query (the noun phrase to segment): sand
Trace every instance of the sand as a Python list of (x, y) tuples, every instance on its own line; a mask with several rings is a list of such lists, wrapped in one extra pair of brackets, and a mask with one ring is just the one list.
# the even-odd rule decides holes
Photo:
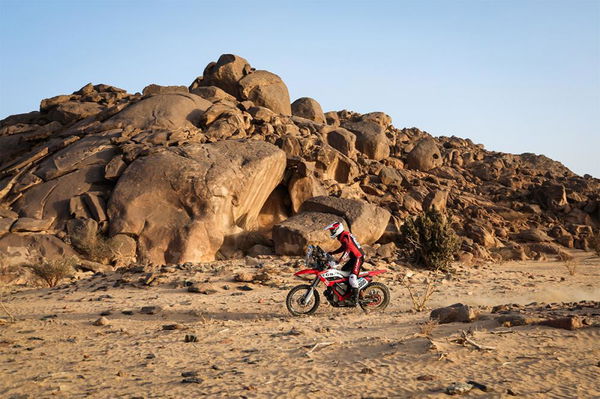
[[(429, 303), (430, 308), (459, 302), (481, 307), (481, 321), (426, 326), (430, 311), (413, 312), (406, 288), (398, 281), (407, 269), (398, 266), (378, 280), (389, 285), (393, 299), (384, 313), (366, 314), (359, 309), (334, 309), (324, 301), (315, 315), (308, 317), (291, 317), (283, 304), (289, 287), (302, 282), (293, 276), (297, 259), (261, 260), (263, 264), (247, 266), (234, 262), (219, 262), (199, 267), (166, 268), (153, 274), (138, 273), (80, 274), (78, 279), (54, 288), (4, 287), (3, 303), (16, 320), (13, 324), (8, 317), (0, 318), (0, 398), (269, 398), (273, 397), (306, 398), (342, 397), (355, 398), (447, 398), (444, 389), (453, 382), (475, 381), (485, 385), (488, 392), (475, 388), (465, 396), (495, 398), (517, 396), (531, 398), (600, 398), (600, 308), (585, 308), (582, 313), (590, 325), (573, 331), (537, 325), (510, 327), (499, 326), (488, 306), (510, 303), (600, 301), (600, 259), (588, 253), (576, 252), (577, 273), (571, 276), (562, 262), (513, 262), (500, 265), (461, 266), (453, 277), (439, 284)], [(269, 278), (263, 284), (236, 282), (233, 277), (239, 272), (262, 273), (267, 269)], [(206, 282), (217, 291), (208, 295), (186, 291), (187, 282)], [(470, 331), (472, 341), (495, 349), (481, 350), (460, 341), (461, 331)], [(418, 271), (412, 278), (414, 287), (421, 291), (426, 274)], [(153, 315), (139, 312), (143, 306), (158, 306)], [(105, 312), (108, 326), (92, 325)], [(198, 342), (185, 342), (186, 335), (195, 335)], [(179, 329), (164, 330), (163, 325), (176, 324)], [(6, 315), (0, 306), (0, 317)]]

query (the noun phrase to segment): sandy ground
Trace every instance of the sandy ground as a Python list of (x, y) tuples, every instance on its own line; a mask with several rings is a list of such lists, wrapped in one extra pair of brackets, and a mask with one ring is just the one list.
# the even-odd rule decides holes
[[(507, 328), (498, 324), (489, 313), (489, 306), (508, 303), (600, 301), (600, 259), (582, 251), (576, 254), (577, 274), (570, 276), (564, 264), (558, 261), (513, 263), (460, 267), (454, 277), (439, 284), (428, 305), (432, 307), (460, 302), (481, 307), (483, 318), (472, 323), (453, 323), (434, 326), (427, 338), (428, 311), (413, 313), (407, 291), (398, 280), (406, 270), (399, 266), (379, 279), (391, 288), (392, 301), (385, 313), (365, 314), (359, 309), (336, 309), (324, 302), (313, 317), (290, 317), (284, 303), (288, 289), (301, 281), (292, 276), (297, 260), (262, 260), (262, 264), (247, 266), (232, 262), (164, 269), (153, 274), (139, 273), (82, 274), (78, 280), (53, 288), (5, 287), (3, 302), (17, 321), (0, 323), (0, 398), (182, 398), (186, 397), (243, 398), (283, 397), (304, 398), (344, 397), (353, 398), (424, 398), (447, 397), (443, 389), (453, 382), (476, 381), (487, 386), (488, 392), (473, 388), (466, 396), (496, 398), (517, 396), (532, 398), (600, 398), (600, 307), (583, 309), (590, 325), (572, 331), (536, 325)], [(265, 283), (237, 283), (232, 279), (237, 272), (263, 273), (271, 271)], [(187, 292), (186, 282), (206, 282), (218, 292), (207, 295)], [(495, 348), (483, 351), (457, 340), (463, 330), (471, 330), (474, 342)], [(412, 276), (416, 289), (423, 289), (424, 272)], [(104, 311), (110, 325), (96, 326), (92, 324)], [(154, 315), (140, 313), (142, 306), (159, 306)], [(196, 335), (198, 342), (185, 342), (185, 335)], [(163, 330), (167, 324), (176, 324), (181, 329)]]

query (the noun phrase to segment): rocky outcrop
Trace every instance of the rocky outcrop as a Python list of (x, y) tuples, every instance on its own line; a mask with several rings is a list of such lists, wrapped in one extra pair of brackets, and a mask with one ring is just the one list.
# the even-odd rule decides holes
[(452, 225), (461, 238), (461, 259), (514, 260), (562, 256), (564, 248), (588, 249), (600, 226), (600, 180), (587, 175), (582, 178), (546, 156), (531, 154), (518, 155), (487, 151), (483, 146), (458, 137), (434, 137), (416, 128), (395, 129), (389, 116), (381, 111), (362, 114), (346, 110), (323, 113), (317, 102), (305, 96), (291, 104), (286, 84), (274, 73), (252, 68), (246, 59), (225, 53), (188, 87), (148, 85), (141, 96), (106, 84), (87, 84), (75, 92), (41, 100), (40, 110), (8, 117), (0, 122), (0, 237), (4, 242), (31, 241), (33, 252), (60, 253), (42, 250), (46, 244), (77, 248), (73, 220), (86, 220), (110, 247), (122, 249), (107, 260), (122, 267), (136, 260), (165, 263), (271, 253), (301, 254), (307, 242), (336, 246), (320, 229), (331, 220), (344, 220), (362, 244), (385, 244), (380, 253), (388, 258), (404, 219), (427, 209), (450, 210)]
[(223, 141), (218, 143), (190, 145), (141, 158), (132, 163), (120, 179), (111, 196), (108, 211), (111, 222), (111, 234), (125, 234), (138, 237), (139, 252), (151, 262), (157, 264), (213, 260), (227, 238), (231, 238), (256, 229), (258, 216), (269, 195), (282, 179), (285, 163), (285, 154), (270, 144), (258, 141), (247, 142)]

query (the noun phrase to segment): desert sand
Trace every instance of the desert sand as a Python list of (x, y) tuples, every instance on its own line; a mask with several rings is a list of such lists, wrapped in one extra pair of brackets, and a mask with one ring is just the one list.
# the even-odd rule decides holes
[[(459, 302), (480, 308), (479, 319), (471, 323), (427, 324), (430, 311), (414, 312), (402, 278), (409, 269), (396, 263), (386, 267), (391, 270), (379, 279), (390, 287), (393, 299), (384, 313), (365, 313), (358, 308), (334, 309), (324, 300), (314, 316), (290, 317), (284, 305), (287, 290), (301, 281), (292, 274), (301, 267), (299, 258), (270, 258), (216, 262), (158, 269), (152, 273), (131, 271), (104, 274), (83, 274), (52, 289), (17, 286), (4, 287), (3, 304), (15, 319), (13, 323), (0, 307), (0, 398), (182, 398), (186, 397), (237, 398), (313, 398), (336, 397), (361, 398), (426, 398), (447, 397), (443, 390), (453, 382), (475, 381), (486, 386), (487, 392), (474, 387), (466, 397), (589, 398), (600, 397), (600, 259), (588, 252), (573, 251), (577, 271), (571, 276), (562, 261), (458, 265), (456, 273), (439, 284), (429, 303), (429, 309)], [(542, 318), (559, 313), (580, 314), (585, 326), (572, 331), (539, 325), (507, 327), (498, 324), (490, 306), (515, 303), (523, 305), (538, 301), (530, 307)], [(236, 282), (234, 276), (242, 272), (262, 276), (263, 282)], [(427, 273), (412, 269), (414, 288), (422, 291)], [(468, 331), (473, 342), (491, 348), (480, 350), (460, 339), (462, 331)], [(201, 283), (201, 289), (211, 288), (208, 294), (187, 292), (187, 283)], [(109, 324), (93, 325), (102, 313)], [(185, 342), (187, 334), (196, 336), (198, 342)], [(562, 304), (586, 300), (586, 306)]]

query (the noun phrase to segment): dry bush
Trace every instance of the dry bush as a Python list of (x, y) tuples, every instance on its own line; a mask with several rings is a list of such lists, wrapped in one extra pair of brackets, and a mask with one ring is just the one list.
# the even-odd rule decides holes
[(430, 319), (425, 322), (421, 323), (419, 326), (420, 334), (421, 334), (426, 337), (431, 338), (433, 332), (437, 327), (439, 325), (437, 321), (432, 319)]
[[(15, 318), (6, 307), (3, 300), (5, 285), (4, 281), (0, 281), (0, 307), (3, 311), (8, 317), (10, 322), (13, 323), (15, 322)], [(4, 277), (5, 275), (10, 273), (8, 263), (4, 254), (0, 254), (0, 277)]]
[(565, 262), (572, 261), (574, 257), (567, 252), (562, 250), (560, 250), (557, 256), (560, 261)]
[(76, 257), (64, 257), (66, 258), (43, 259), (38, 263), (31, 265), (25, 265), (31, 270), (34, 275), (50, 287), (54, 287), (63, 279), (73, 275), (75, 265), (78, 261)]
[(110, 243), (109, 239), (100, 234), (98, 234), (95, 239), (89, 242), (79, 244), (78, 249), (90, 260), (101, 263), (105, 264), (110, 262), (114, 255)]
[(570, 275), (573, 276), (576, 274), (577, 264), (572, 260), (568, 260), (564, 262), (565, 267)]
[(458, 238), (447, 219), (446, 215), (436, 210), (429, 210), (415, 217), (411, 217), (407, 218), (401, 229), (400, 247), (402, 252), (417, 266), (423, 267), (432, 270), (450, 271), (450, 265), (459, 249), (460, 243)]
[(401, 281), (401, 284), (408, 290), (412, 303), (413, 310), (420, 312), (426, 309), (427, 303), (436, 289), (435, 281), (433, 278), (429, 278), (426, 284), (424, 291), (419, 293), (413, 286), (413, 284), (408, 277), (405, 276)]

